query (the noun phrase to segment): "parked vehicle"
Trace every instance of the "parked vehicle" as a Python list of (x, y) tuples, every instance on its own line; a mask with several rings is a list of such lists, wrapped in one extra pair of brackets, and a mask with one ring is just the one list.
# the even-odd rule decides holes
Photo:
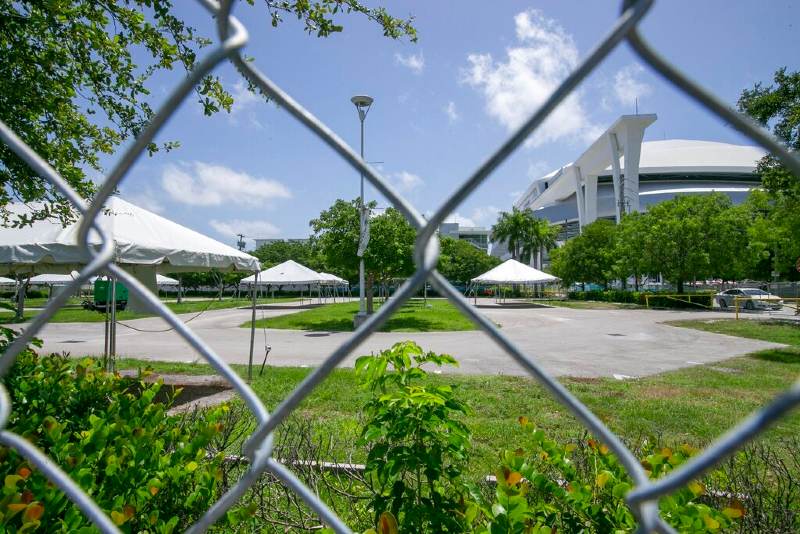
[(714, 295), (718, 305), (722, 308), (735, 307), (737, 303), (739, 307), (749, 310), (780, 310), (783, 306), (783, 301), (780, 297), (756, 288), (732, 288)]

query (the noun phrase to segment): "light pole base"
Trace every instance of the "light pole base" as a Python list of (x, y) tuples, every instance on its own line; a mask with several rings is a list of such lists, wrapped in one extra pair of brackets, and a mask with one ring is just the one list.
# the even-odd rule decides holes
[(357, 329), (362, 323), (366, 321), (369, 316), (370, 315), (365, 312), (359, 312), (354, 315), (353, 322), (354, 328)]

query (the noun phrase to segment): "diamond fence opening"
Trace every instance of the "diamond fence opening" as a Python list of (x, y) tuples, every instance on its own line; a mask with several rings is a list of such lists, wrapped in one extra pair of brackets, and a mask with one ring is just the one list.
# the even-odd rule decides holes
[[(626, 40), (640, 57), (662, 77), (780, 159), (796, 175), (800, 178), (800, 159), (755, 123), (732, 109), (692, 81), (650, 47), (637, 26), (652, 6), (653, 0), (626, 0), (613, 27), (545, 103), (458, 187), (427, 220), (332, 131), (239, 54), (249, 37), (245, 28), (232, 14), (232, 1), (197, 0), (216, 19), (219, 42), (172, 92), (141, 134), (110, 171), (94, 199), (87, 204), (54, 169), (0, 121), (0, 138), (40, 176), (51, 182), (82, 216), (78, 240), (91, 259), (72, 283), (43, 309), (0, 358), (0, 375), (6, 374), (18, 355), (74, 291), (98, 273), (110, 271), (160, 316), (233, 386), (255, 418), (258, 426), (242, 447), (250, 463), (241, 478), (187, 531), (203, 532), (212, 525), (267, 471), (304, 500), (326, 525), (343, 534), (351, 530), (284, 465), (272, 457), (273, 431), (360, 343), (373, 333), (428, 280), (502, 349), (533, 376), (592, 433), (604, 442), (617, 456), (635, 484), (626, 499), (639, 524), (639, 532), (675, 532), (659, 515), (658, 499), (682, 487), (751, 440), (800, 401), (800, 379), (763, 408), (747, 417), (686, 464), (657, 480), (651, 481), (632, 452), (581, 402), (542, 369), (535, 356), (523, 353), (480, 313), (435, 269), (439, 250), (435, 230), (446, 217), (489, 176), (616, 47)], [(105, 203), (152, 140), (197, 83), (218, 64), (229, 59), (241, 74), (321, 139), (360, 173), (406, 217), (418, 233), (414, 253), (416, 270), (391, 299), (353, 333), (270, 414), (246, 382), (202, 340), (142, 284), (113, 262), (113, 241), (95, 221)], [(120, 532), (112, 521), (72, 479), (29, 441), (7, 430), (1, 430), (0, 443), (14, 449), (38, 468), (73, 501), (102, 532)], [(0, 388), (0, 428), (6, 427), (11, 411), (10, 397), (4, 386)], [(89, 246), (88, 235), (93, 229), (101, 236), (101, 247)]]

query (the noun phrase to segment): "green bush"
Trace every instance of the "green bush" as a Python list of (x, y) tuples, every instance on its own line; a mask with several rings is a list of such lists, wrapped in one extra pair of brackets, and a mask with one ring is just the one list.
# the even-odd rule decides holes
[(568, 293), (568, 298), (572, 300), (595, 301), (638, 304), (643, 306), (649, 303), (649, 307), (658, 308), (691, 309), (700, 309), (712, 306), (714, 294), (705, 292), (688, 294), (680, 297), (666, 296), (674, 293), (641, 292), (622, 290), (593, 290), (591, 291), (572, 291)]
[[(497, 532), (547, 534), (558, 532), (632, 532), (636, 527), (636, 520), (625, 501), (625, 496), (634, 484), (618, 460), (605, 445), (590, 438), (566, 445), (555, 443), (525, 418), (519, 418), (530, 439), (522, 448), (501, 454), (501, 468), (496, 475), (497, 483), (493, 497), (488, 498), (474, 486), (472, 493), (474, 499), (467, 509), (467, 519), (476, 534)], [(693, 481), (683, 488), (661, 499), (659, 504), (661, 517), (680, 532), (716, 532), (733, 526), (744, 513), (743, 505), (732, 496), (721, 512), (705, 502), (707, 490), (701, 482)], [(657, 449), (652, 442), (646, 442), (640, 452), (642, 465), (653, 479), (660, 478), (687, 461), (697, 450), (685, 445), (675, 450), (668, 448)]]
[[(221, 456), (206, 458), (206, 447), (221, 428), (220, 420), (227, 406), (208, 412), (200, 419), (166, 415), (167, 405), (153, 401), (162, 386), (106, 373), (92, 360), (85, 360), (76, 365), (65, 356), (55, 355), (40, 357), (30, 348), (25, 350), (3, 380), (12, 400), (12, 411), (7, 430), (17, 433), (41, 449), (84, 489), (124, 532), (148, 532), (167, 533), (185, 529), (208, 509), (216, 498)], [(24, 532), (41, 528), (49, 532), (94, 531), (86, 517), (63, 493), (13, 449), (0, 448), (0, 475), (4, 480), (0, 505), (0, 527), (5, 532)], [(3, 328), (0, 348), (3, 352), (15, 333)]]
[[(376, 494), (369, 500), (376, 526), (367, 533), (394, 534), (401, 532), (449, 532), (543, 534), (562, 532), (634, 532), (638, 523), (624, 499), (634, 484), (624, 468), (606, 446), (588, 437), (563, 446), (551, 440), (523, 416), (519, 421), (527, 437), (518, 449), (501, 453), (495, 488), (487, 492), (487, 485), (464, 482), (461, 471), (468, 457), (470, 432), (456, 417), (467, 411), (467, 406), (458, 400), (452, 387), (422, 385), (427, 374), (421, 367), (426, 364), (457, 364), (451, 356), (424, 352), (414, 342), (403, 342), (377, 355), (359, 358), (355, 365), (363, 385), (374, 393), (365, 407), (366, 422), (360, 442), (369, 446), (365, 472)], [(704, 480), (694, 482), (660, 500), (660, 516), (680, 532), (713, 532), (738, 527), (746, 510), (735, 497), (721, 500), (719, 494), (710, 495), (704, 484), (721, 476), (717, 470)], [(654, 441), (646, 441), (636, 450), (648, 475), (656, 480), (681, 465), (697, 452), (687, 444), (676, 449), (657, 447)]]

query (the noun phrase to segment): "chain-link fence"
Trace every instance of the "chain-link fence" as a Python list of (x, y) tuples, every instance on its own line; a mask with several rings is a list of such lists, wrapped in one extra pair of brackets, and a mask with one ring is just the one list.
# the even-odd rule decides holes
[[(23, 349), (64, 303), (70, 294), (99, 272), (110, 272), (123, 282), (231, 383), (257, 420), (258, 427), (242, 446), (250, 464), (240, 480), (189, 530), (200, 533), (212, 526), (266, 470), (309, 504), (323, 522), (338, 532), (351, 532), (346, 525), (284, 465), (271, 456), (275, 428), (363, 341), (374, 332), (428, 280), (491, 338), (497, 345), (541, 383), (549, 392), (617, 455), (635, 484), (626, 499), (640, 524), (639, 532), (675, 532), (659, 515), (658, 499), (680, 488), (747, 443), (778, 418), (800, 402), (800, 380), (765, 407), (745, 419), (693, 459), (661, 479), (651, 481), (633, 454), (591, 411), (557, 381), (546, 374), (534, 355), (525, 355), (436, 271), (439, 246), (435, 231), (442, 221), (533, 133), (552, 112), (616, 47), (626, 40), (647, 64), (687, 95), (779, 158), (793, 172), (800, 177), (800, 160), (764, 130), (691, 81), (686, 76), (653, 50), (639, 32), (638, 25), (653, 4), (653, 0), (625, 1), (613, 28), (535, 113), (486, 160), (447, 199), (427, 220), (339, 137), (240, 54), (249, 37), (245, 28), (231, 13), (231, 1), (198, 0), (216, 20), (219, 42), (175, 89), (144, 130), (111, 170), (91, 204), (82, 199), (54, 169), (0, 121), (0, 138), (40, 176), (50, 181), (74, 206), (82, 217), (78, 240), (92, 259), (70, 286), (49, 303), (7, 350), (0, 361), (0, 374), (5, 374)], [(141, 283), (113, 262), (113, 241), (95, 221), (103, 206), (151, 141), (196, 84), (218, 64), (229, 59), (243, 76), (324, 141), (400, 210), (417, 231), (415, 255), (416, 270), (391, 299), (369, 318), (270, 414), (245, 381)], [(27, 440), (6, 430), (0, 431), (0, 443), (17, 450), (59, 487), (103, 532), (119, 532), (112, 520), (63, 471)], [(0, 389), (0, 428), (6, 427), (11, 411), (9, 395), (4, 387)], [(93, 229), (102, 237), (101, 247), (89, 246), (88, 235)]]

